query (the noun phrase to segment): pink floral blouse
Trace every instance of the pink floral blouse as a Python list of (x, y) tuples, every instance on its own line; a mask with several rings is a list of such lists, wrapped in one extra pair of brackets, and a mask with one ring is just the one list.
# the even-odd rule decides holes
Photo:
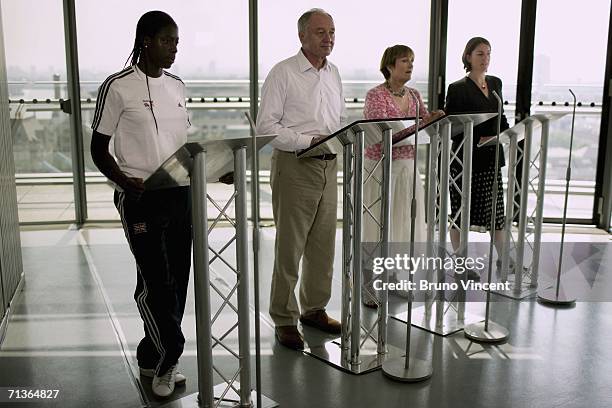
[[(407, 111), (402, 111), (393, 98), (390, 92), (383, 83), (369, 90), (366, 96), (364, 108), (364, 117), (367, 119), (384, 119), (416, 116), (414, 97), (418, 98), (420, 107), (420, 116), (427, 120), (430, 115), (425, 107), (419, 92), (415, 88), (406, 87), (410, 103)], [(392, 159), (414, 159), (414, 146), (410, 145), (392, 147)], [(365, 148), (365, 157), (372, 160), (379, 160), (382, 155), (382, 143), (378, 143)]]

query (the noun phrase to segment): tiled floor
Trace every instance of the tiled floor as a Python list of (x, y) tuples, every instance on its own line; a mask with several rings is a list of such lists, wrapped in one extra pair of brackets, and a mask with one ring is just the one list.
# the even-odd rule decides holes
[[(260, 273), (262, 322), (262, 393), (285, 407), (526, 407), (612, 407), (612, 304), (605, 302), (579, 302), (571, 309), (545, 307), (532, 299), (520, 302), (497, 298), (491, 307), (493, 321), (503, 324), (511, 332), (508, 341), (500, 345), (481, 345), (468, 341), (461, 332), (445, 337), (436, 336), (416, 328), (411, 331), (412, 354), (432, 361), (434, 375), (423, 383), (408, 384), (392, 382), (378, 371), (360, 376), (343, 373), (315, 359), (276, 344), (267, 311), (274, 238), (274, 228), (264, 228), (261, 232), (262, 240)], [(142, 334), (142, 326), (132, 297), (135, 281), (134, 264), (121, 229), (108, 227), (79, 230), (27, 230), (22, 233), (25, 285), (13, 308), (6, 337), (0, 349), (0, 387), (19, 387), (60, 389), (58, 399), (37, 404), (15, 403), (14, 407), (120, 407), (159, 406), (163, 404), (150, 394), (150, 382), (135, 375), (135, 347)], [(197, 376), (193, 288), (191, 286), (183, 326), (187, 341), (180, 367), (188, 378), (186, 386), (176, 389), (175, 399), (197, 392)], [(597, 275), (589, 280), (595, 285), (604, 285), (611, 294), (612, 254), (610, 236), (596, 229), (571, 228), (566, 241), (599, 243), (607, 248), (596, 260)], [(340, 245), (338, 240), (332, 299), (328, 309), (333, 316), (340, 316)], [(389, 319), (389, 345), (404, 347), (406, 324)], [(216, 347), (214, 352), (215, 364), (226, 374), (236, 367), (233, 359)], [(213, 265), (212, 280), (222, 289), (227, 289), (230, 275), (220, 265)], [(233, 323), (231, 312), (224, 311), (213, 331), (218, 334)], [(404, 299), (392, 296), (390, 310), (405, 310)], [(559, 241), (558, 228), (545, 230), (544, 241)], [(220, 239), (229, 237), (229, 229), (215, 231), (213, 245), (221, 245)], [(306, 337), (315, 344), (323, 339), (317, 332), (305, 329)], [(227, 337), (229, 344), (236, 346), (237, 337), (235, 331)], [(483, 304), (470, 305), (478, 313), (482, 312)], [(221, 303), (218, 297), (212, 297), (213, 306)], [(485, 236), (474, 234), (474, 241)], [(366, 311), (364, 319), (372, 318)]]

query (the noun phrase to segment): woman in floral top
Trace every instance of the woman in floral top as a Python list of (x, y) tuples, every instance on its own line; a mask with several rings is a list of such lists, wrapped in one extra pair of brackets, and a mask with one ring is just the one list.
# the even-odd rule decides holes
[[(413, 117), (417, 115), (415, 100), (419, 101), (419, 114), (422, 122), (428, 122), (442, 115), (443, 111), (428, 112), (418, 90), (404, 86), (411, 78), (413, 70), (414, 56), (412, 49), (404, 45), (396, 45), (386, 49), (381, 60), (380, 69), (386, 81), (367, 92), (364, 108), (364, 118), (369, 119), (384, 119)], [(392, 147), (391, 202), (391, 221), (390, 242), (409, 242), (411, 237), (411, 206), (415, 150), (412, 144)], [(417, 170), (416, 200), (417, 204), (414, 243), (426, 243), (426, 233), (424, 189)], [(364, 216), (363, 242), (375, 242), (379, 240), (379, 228), (369, 216)], [(381, 142), (366, 148), (364, 166), (369, 172), (381, 157), (382, 151)], [(380, 187), (371, 179), (365, 184), (363, 194), (365, 205), (371, 206), (380, 195)], [(362, 298), (364, 306), (377, 307), (371, 284), (364, 287)], [(378, 203), (370, 208), (373, 214), (380, 214), (380, 205)], [(379, 165), (377, 172), (379, 180), (381, 171)], [(364, 282), (369, 280), (370, 275), (365, 277)]]

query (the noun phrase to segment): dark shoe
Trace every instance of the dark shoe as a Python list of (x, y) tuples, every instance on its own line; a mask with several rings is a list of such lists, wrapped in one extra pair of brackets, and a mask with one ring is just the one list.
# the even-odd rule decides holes
[(300, 319), (301, 323), (318, 329), (331, 334), (341, 334), (341, 324), (336, 320), (328, 316), (325, 310), (318, 310), (301, 316)]
[(304, 342), (302, 336), (297, 329), (297, 326), (276, 326), (275, 329), (275, 335), (280, 344), (292, 349), (299, 350), (304, 350)]

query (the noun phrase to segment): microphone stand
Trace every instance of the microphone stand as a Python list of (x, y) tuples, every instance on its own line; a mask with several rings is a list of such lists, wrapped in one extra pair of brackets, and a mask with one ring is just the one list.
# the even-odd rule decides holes
[[(487, 288), (485, 321), (471, 324), (464, 327), (464, 333), (467, 339), (477, 342), (500, 342), (506, 340), (509, 335), (509, 331), (504, 327), (496, 323), (490, 321), (490, 298), (491, 294), (490, 289)], [(491, 239), (489, 249), (489, 264), (487, 280), (489, 288), (491, 283), (493, 263), (493, 252), (495, 237), (496, 226), (497, 204), (498, 180), (499, 164), (500, 130), (502, 111), (502, 101), (496, 91), (492, 90), (493, 94), (497, 100), (498, 106), (496, 144), (493, 191), (491, 222), (490, 223), (490, 231)]]
[(574, 133), (574, 125), (576, 110), (576, 97), (573, 91), (569, 88), (569, 92), (573, 95), (573, 109), (570, 140), (568, 166), (566, 172), (566, 182), (564, 202), (564, 206), (560, 247), (560, 251), (557, 276), (556, 281), (556, 288), (548, 288), (539, 292), (537, 296), (538, 300), (544, 303), (563, 306), (570, 306), (574, 304), (576, 300), (576, 298), (564, 292), (560, 293), (561, 274), (563, 259), (564, 241), (566, 225), (566, 221), (568, 201), (569, 185), (571, 177), (571, 170), (572, 152)]
[[(416, 382), (426, 380), (432, 376), (433, 369), (430, 361), (410, 357), (411, 326), (413, 292), (411, 288), (412, 282), (412, 276), (415, 271), (410, 270), (408, 274), (409, 290), (407, 306), (406, 335), (405, 356), (387, 360), (382, 364), (382, 370), (384, 375), (394, 380), (404, 382)], [(420, 120), (420, 104), (418, 98), (413, 97), (416, 109), (416, 119), (415, 142), (414, 147), (415, 155), (413, 165), (413, 179), (411, 203), (411, 224), (409, 254), (411, 260), (414, 255), (414, 246), (416, 215), (417, 201), (415, 197), (416, 191), (416, 183), (421, 181), (417, 179), (418, 139)]]
[(261, 352), (260, 319), (260, 311), (259, 264), (259, 173), (258, 152), (256, 135), (257, 135), (255, 124), (248, 111), (245, 113), (251, 127), (252, 141), (251, 184), (251, 203), (252, 211), (253, 233), (252, 237), (253, 243), (253, 263), (254, 295), (255, 353), (256, 401), (256, 407), (262, 407), (261, 380)]

